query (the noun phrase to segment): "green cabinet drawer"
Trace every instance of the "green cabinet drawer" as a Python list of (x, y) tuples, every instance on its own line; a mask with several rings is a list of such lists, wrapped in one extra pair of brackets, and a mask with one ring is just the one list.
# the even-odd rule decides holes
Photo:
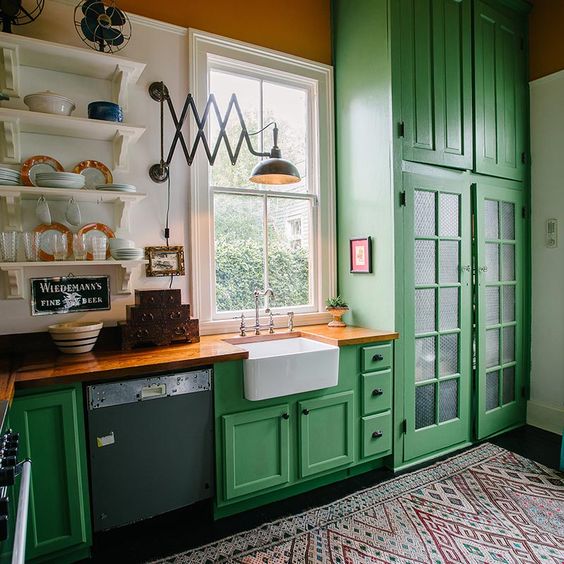
[(378, 454), (384, 454), (391, 450), (392, 444), (392, 420), (391, 411), (362, 418), (362, 438), (363, 436), (362, 453), (364, 459)]
[(391, 368), (393, 359), (392, 343), (365, 347), (362, 350), (362, 368), (363, 372), (366, 372)]
[(368, 415), (392, 409), (392, 374), (391, 370), (387, 370), (362, 375), (362, 407), (363, 415)]

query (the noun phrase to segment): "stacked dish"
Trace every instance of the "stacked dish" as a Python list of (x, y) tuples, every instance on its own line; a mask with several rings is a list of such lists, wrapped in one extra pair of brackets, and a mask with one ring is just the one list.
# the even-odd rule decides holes
[(13, 186), (21, 184), (21, 177), (19, 172), (5, 167), (0, 167), (0, 185), (11, 185)]
[(97, 323), (79, 322), (71, 322), (52, 325), (48, 327), (49, 331), (54, 343), (61, 352), (67, 354), (76, 354), (89, 352), (93, 349), (103, 324), (102, 322)]
[(42, 187), (57, 188), (80, 189), (84, 188), (85, 184), (85, 177), (79, 174), (64, 172), (38, 172), (35, 176), (35, 181), (36, 185)]
[(133, 185), (127, 184), (113, 183), (108, 184), (102, 184), (96, 185), (96, 190), (107, 191), (113, 191), (132, 192), (136, 192), (136, 187)]
[(112, 257), (117, 260), (123, 261), (136, 260), (140, 260), (144, 258), (144, 248), (122, 247), (120, 248), (112, 248), (110, 252)]
[(88, 116), (90, 119), (94, 119), (118, 122), (123, 122), (123, 110), (118, 104), (106, 101), (95, 101), (88, 104)]

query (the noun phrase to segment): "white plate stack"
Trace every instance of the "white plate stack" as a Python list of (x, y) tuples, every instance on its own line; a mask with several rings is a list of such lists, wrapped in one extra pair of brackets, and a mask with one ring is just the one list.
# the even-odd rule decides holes
[(105, 191), (109, 191), (132, 192), (136, 192), (136, 186), (128, 184), (113, 183), (109, 184), (102, 184), (96, 185), (96, 190)]
[(144, 258), (144, 248), (121, 248), (111, 249), (111, 255), (114, 259), (122, 261), (135, 260), (140, 260)]
[(35, 176), (35, 181), (36, 185), (42, 187), (55, 188), (82, 189), (85, 185), (85, 177), (79, 174), (64, 172), (46, 172), (42, 173), (38, 172)]
[(0, 185), (8, 185), (12, 186), (21, 185), (22, 183), (21, 179), (20, 172), (15, 170), (3, 167), (0, 167)]

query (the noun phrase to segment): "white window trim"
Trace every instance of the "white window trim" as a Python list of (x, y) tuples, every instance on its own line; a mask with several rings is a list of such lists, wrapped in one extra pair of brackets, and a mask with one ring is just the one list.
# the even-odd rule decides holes
[[(208, 61), (215, 57), (238, 60), (248, 68), (252, 66), (267, 67), (280, 74), (287, 73), (303, 76), (307, 80), (317, 82), (317, 119), (326, 133), (325, 138), (318, 138), (319, 162), (312, 162), (312, 166), (317, 167), (319, 180), (318, 194), (319, 214), (320, 221), (314, 236), (321, 264), (315, 277), (317, 288), (317, 311), (312, 313), (296, 313), (295, 325), (306, 325), (326, 322), (330, 317), (325, 311), (324, 303), (326, 298), (336, 293), (336, 230), (334, 148), (333, 70), (330, 66), (197, 30), (189, 29), (190, 56), (189, 85), (197, 107), (202, 109), (207, 101), (208, 81)], [(190, 257), (191, 301), (194, 316), (199, 317), (201, 335), (234, 332), (238, 330), (239, 324), (238, 320), (211, 320), (211, 281), (213, 274), (213, 257), (210, 252), (213, 247), (213, 223), (211, 219), (211, 200), (208, 190), (208, 164), (203, 151), (199, 151), (190, 170), (191, 211), (190, 215), (191, 249)], [(284, 326), (287, 322), (285, 315), (276, 318), (276, 326)]]

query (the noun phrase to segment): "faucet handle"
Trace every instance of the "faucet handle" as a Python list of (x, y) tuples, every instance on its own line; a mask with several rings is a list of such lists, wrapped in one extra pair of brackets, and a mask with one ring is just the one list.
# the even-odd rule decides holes
[(242, 337), (246, 337), (246, 331), (245, 316), (243, 311), (240, 316), (236, 316), (232, 318), (240, 320), (240, 328), (239, 326), (240, 331), (239, 335)]
[(288, 317), (288, 328), (289, 332), (293, 332), (294, 328), (294, 315), (295, 315), (293, 311), (291, 311), (287, 313)]

